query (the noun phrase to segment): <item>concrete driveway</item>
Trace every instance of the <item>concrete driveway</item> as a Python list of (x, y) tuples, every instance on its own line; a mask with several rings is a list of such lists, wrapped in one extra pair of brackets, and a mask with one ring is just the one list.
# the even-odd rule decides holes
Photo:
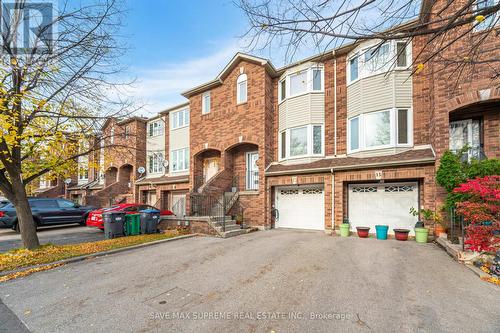
[[(38, 229), (37, 233), (41, 244), (51, 243), (58, 244), (71, 244), (85, 242), (90, 242), (104, 239), (104, 233), (96, 228), (90, 228), (85, 226), (81, 226), (77, 224), (70, 224), (68, 225), (61, 225), (49, 227), (43, 227)], [(10, 229), (0, 229), (0, 252), (4, 252), (16, 248), (22, 247), (21, 235)]]
[(455, 262), (436, 245), (368, 239), (330, 237), (322, 233), (281, 230), (274, 230), (225, 239), (204, 237), (181, 240), (77, 263), (2, 284), (0, 288), (0, 299), (34, 332), (154, 332), (331, 332), (335, 331), (416, 332), (500, 332), (500, 288), (482, 281), (465, 267)]

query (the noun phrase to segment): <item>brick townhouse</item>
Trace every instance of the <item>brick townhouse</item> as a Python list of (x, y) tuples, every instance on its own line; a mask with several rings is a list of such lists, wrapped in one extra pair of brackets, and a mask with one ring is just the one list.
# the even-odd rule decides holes
[[(500, 42), (491, 29), (482, 29), (478, 26), (464, 39), (441, 52), (441, 57), (426, 62), (422, 70), (412, 75), (413, 68), (443, 41), (428, 42), (429, 36), (419, 36), (411, 40), (363, 41), (310, 57), (278, 69), (267, 59), (238, 52), (214, 79), (182, 93), (189, 101), (161, 112), (151, 119), (133, 118), (120, 121), (111, 118), (102, 129), (108, 140), (119, 133), (126, 138), (128, 131), (134, 131), (133, 154), (116, 153), (121, 149), (101, 148), (99, 156), (99, 170), (93, 183), (89, 180), (91, 197), (102, 201), (133, 200), (172, 210), (178, 215), (209, 216), (243, 214), (244, 223), (263, 228), (293, 228), (332, 231), (347, 218), (354, 227), (381, 224), (413, 230), (416, 218), (409, 214), (410, 207), (438, 209), (445, 195), (436, 183), (435, 174), (441, 157), (447, 149), (456, 150), (468, 145), (468, 158), (498, 158), (500, 138), (499, 111), (500, 87), (489, 62), (466, 66), (463, 75), (454, 75), (454, 68), (442, 59), (463, 60), (477, 38), (486, 40), (476, 51), (480, 60), (494, 57)], [(412, 29), (440, 15), (445, 1), (423, 1), (420, 17), (400, 28)], [(454, 31), (446, 36), (450, 39), (461, 31)], [(426, 52), (420, 52), (427, 43)]]
[[(499, 157), (498, 97), (499, 93), (498, 82), (487, 75), (487, 64), (475, 68), (472, 75), (455, 76), (459, 82), (448, 79), (452, 69), (436, 60), (430, 61), (421, 72), (411, 76), (413, 63), (418, 63), (417, 55), (428, 36), (407, 40), (393, 40), (376, 47), (380, 41), (367, 41), (356, 43), (277, 69), (266, 59), (239, 53), (233, 58), (215, 79), (182, 93), (191, 102), (190, 143), (191, 154), (190, 177), (192, 214), (205, 205), (204, 198), (217, 197), (231, 193), (244, 208), (247, 223), (265, 228), (280, 227), (323, 230), (330, 230), (347, 218), (353, 227), (387, 224), (392, 228), (412, 228), (417, 219), (409, 214), (410, 207), (436, 209), (444, 196), (435, 181), (435, 172), (444, 151), (471, 145), (470, 155), (477, 158)], [(421, 16), (408, 27), (437, 16), (444, 2), (423, 2)], [(491, 53), (498, 49), (498, 38), (491, 34), (482, 47)], [(444, 52), (451, 56), (466, 49), (464, 40)], [(473, 30), (471, 39), (483, 35), (485, 31)]]
[(145, 173), (136, 183), (135, 201), (152, 205), (163, 210), (171, 210), (178, 216), (186, 216), (186, 195), (189, 189), (189, 160), (190, 156), (189, 145), (190, 109), (188, 103), (184, 103), (162, 111), (156, 116), (148, 120), (146, 126), (146, 156)]
[(81, 204), (97, 206), (97, 207), (108, 206), (114, 203), (134, 202), (134, 183), (141, 176), (138, 171), (140, 167), (145, 165), (146, 155), (146, 125), (147, 119), (140, 117), (131, 117), (126, 119), (109, 118), (102, 127), (100, 137), (92, 143), (97, 146), (93, 154), (79, 158), (78, 179), (76, 186), (71, 186), (68, 190), (67, 197)]

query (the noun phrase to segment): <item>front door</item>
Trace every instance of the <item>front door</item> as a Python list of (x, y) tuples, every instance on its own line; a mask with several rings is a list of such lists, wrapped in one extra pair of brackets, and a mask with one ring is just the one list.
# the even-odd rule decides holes
[(219, 165), (220, 159), (216, 157), (217, 158), (209, 158), (204, 160), (204, 166), (203, 170), (204, 174), (204, 181), (205, 183), (209, 181), (213, 176), (218, 173), (219, 169)]
[(259, 158), (259, 156), (258, 152), (249, 152), (251, 153), (247, 153), (246, 184), (246, 189), (249, 190), (258, 190), (259, 184), (259, 172), (257, 162)]

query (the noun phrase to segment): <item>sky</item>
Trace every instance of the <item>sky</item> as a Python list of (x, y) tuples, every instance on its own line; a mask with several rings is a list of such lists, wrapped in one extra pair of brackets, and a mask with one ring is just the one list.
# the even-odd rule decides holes
[(246, 30), (247, 23), (243, 14), (230, 0), (127, 0), (128, 13), (124, 19), (124, 26), (122, 31), (130, 48), (122, 60), (128, 68), (125, 75), (136, 80), (128, 93), (144, 106), (140, 113), (152, 115), (169, 107), (187, 101), (179, 94), (183, 91), (200, 84), (213, 79), (237, 51), (249, 51), (240, 38)]

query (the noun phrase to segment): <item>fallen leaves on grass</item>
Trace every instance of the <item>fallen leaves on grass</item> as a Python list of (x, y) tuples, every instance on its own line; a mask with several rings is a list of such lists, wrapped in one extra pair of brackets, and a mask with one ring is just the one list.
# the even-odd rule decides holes
[(57, 267), (64, 265), (63, 263), (57, 263), (59, 264), (55, 264), (38, 267), (29, 269), (19, 272), (13, 273), (3, 276), (0, 277), (0, 282), (3, 282), (27, 276), (32, 274), (36, 272), (48, 270)]
[(0, 254), (0, 272), (14, 270), (20, 268), (29, 266), (54, 262), (65, 259), (122, 248), (174, 237), (183, 234), (177, 231), (173, 230), (157, 234), (151, 234), (123, 237), (113, 239), (91, 242), (77, 244), (63, 245), (46, 244), (34, 250), (30, 250), (22, 248), (13, 250)]

